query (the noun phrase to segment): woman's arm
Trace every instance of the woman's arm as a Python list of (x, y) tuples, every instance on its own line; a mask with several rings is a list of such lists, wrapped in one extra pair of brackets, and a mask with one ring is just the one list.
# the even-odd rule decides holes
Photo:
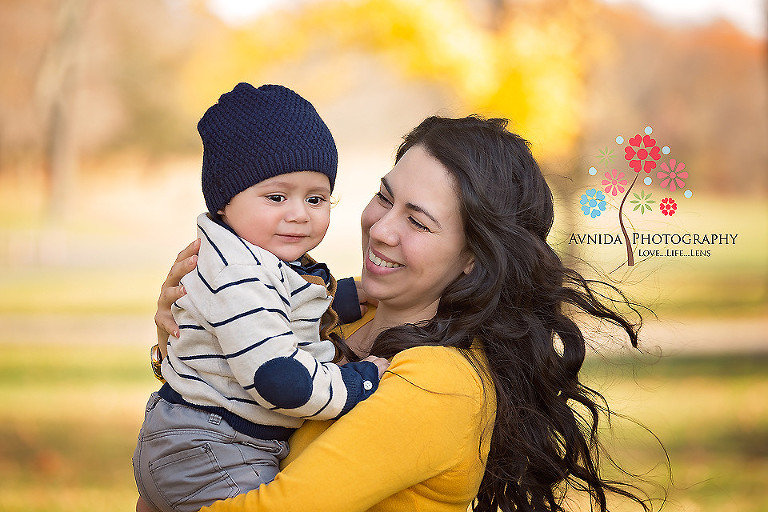
[[(491, 419), (485, 417), (482, 385), (477, 374), (457, 350), (441, 347), (417, 347), (396, 356), (381, 382), (378, 391), (336, 422), (313, 442), (270, 483), (246, 494), (218, 502), (203, 510), (210, 512), (241, 511), (282, 511), (331, 510), (341, 512), (363, 511), (401, 491), (461, 466), (460, 478), (480, 482), (483, 467), (480, 461), (480, 434)], [(477, 488), (470, 485), (461, 499), (470, 499)], [(451, 489), (445, 503), (455, 500), (457, 489)], [(440, 500), (440, 490), (436, 486), (430, 499)], [(464, 468), (461, 461), (473, 461)]]
[(171, 313), (171, 305), (187, 293), (180, 284), (181, 279), (195, 268), (201, 240), (197, 239), (179, 253), (166, 278), (161, 287), (156, 314), (154, 318), (157, 327), (158, 345), (163, 358), (167, 356), (167, 339), (170, 334), (178, 337), (178, 327)]

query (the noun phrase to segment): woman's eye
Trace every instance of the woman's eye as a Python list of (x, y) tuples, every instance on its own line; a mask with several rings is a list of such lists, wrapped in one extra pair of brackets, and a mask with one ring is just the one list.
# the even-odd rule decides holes
[(386, 198), (382, 192), (377, 192), (375, 196), (376, 196), (379, 201), (386, 205), (392, 206), (392, 202), (388, 199)]
[(276, 202), (281, 202), (285, 200), (285, 197), (281, 195), (275, 194), (271, 194), (273, 195), (267, 195), (266, 198), (271, 201)]
[(409, 222), (417, 229), (421, 231), (430, 232), (432, 231), (426, 226), (422, 224), (416, 220), (412, 217), (408, 217)]

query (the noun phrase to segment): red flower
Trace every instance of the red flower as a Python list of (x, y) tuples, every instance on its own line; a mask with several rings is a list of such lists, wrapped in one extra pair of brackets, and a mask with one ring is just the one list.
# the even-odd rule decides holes
[(647, 174), (657, 167), (655, 161), (661, 158), (660, 150), (655, 140), (648, 135), (643, 136), (637, 134), (628, 141), (630, 145), (625, 147), (625, 159), (629, 161), (629, 165), (638, 174), (642, 168)]
[(675, 214), (677, 207), (677, 203), (671, 198), (667, 197), (662, 200), (659, 206), (662, 213), (666, 216), (670, 216)]

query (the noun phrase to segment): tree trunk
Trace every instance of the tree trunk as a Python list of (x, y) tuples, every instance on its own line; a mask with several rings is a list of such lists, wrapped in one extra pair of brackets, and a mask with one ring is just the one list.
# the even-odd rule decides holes
[(48, 221), (54, 223), (60, 220), (65, 215), (72, 192), (74, 176), (76, 169), (76, 147), (73, 135), (73, 104), (77, 87), (77, 72), (79, 41), (88, 0), (62, 0), (60, 3), (53, 37), (44, 56), (37, 76), (36, 93), (45, 121), (43, 168), (45, 176), (45, 186), (47, 217)]

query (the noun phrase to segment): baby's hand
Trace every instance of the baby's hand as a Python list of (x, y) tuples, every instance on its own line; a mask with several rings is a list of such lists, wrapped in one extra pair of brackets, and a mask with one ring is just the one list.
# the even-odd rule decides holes
[(388, 367), (390, 363), (387, 359), (382, 358), (374, 356), (369, 356), (362, 360), (374, 363), (378, 367), (379, 378), (381, 378)]

